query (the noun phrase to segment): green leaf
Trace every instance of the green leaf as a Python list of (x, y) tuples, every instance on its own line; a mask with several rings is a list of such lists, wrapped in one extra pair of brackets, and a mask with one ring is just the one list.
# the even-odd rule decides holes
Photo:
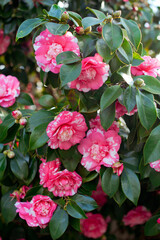
[(70, 217), (70, 221), (69, 221), (71, 226), (75, 229), (75, 230), (80, 232), (80, 219), (77, 219)]
[(44, 107), (47, 108), (51, 108), (55, 106), (55, 102), (53, 97), (51, 95), (47, 94), (43, 95), (39, 100), (39, 104)]
[(118, 190), (113, 197), (116, 202), (119, 206), (120, 208), (121, 206), (124, 202), (126, 199), (126, 197), (123, 192), (121, 187), (120, 185)]
[(106, 15), (102, 12), (98, 10), (87, 7), (86, 9), (88, 9), (94, 14), (95, 14), (98, 19), (102, 20), (103, 18), (103, 21), (106, 17)]
[(71, 19), (77, 23), (78, 23), (79, 26), (82, 26), (82, 20), (81, 16), (77, 13), (71, 11), (67, 11)]
[(1, 181), (4, 175), (7, 165), (7, 161), (6, 156), (2, 153), (0, 153), (0, 181)]
[(69, 64), (81, 61), (81, 59), (78, 55), (71, 51), (65, 51), (67, 52), (63, 52), (58, 55), (57, 54), (56, 60), (57, 64)]
[(53, 4), (50, 9), (48, 13), (49, 16), (57, 19), (60, 20), (62, 15), (65, 10), (64, 8), (60, 8), (57, 4)]
[(156, 171), (153, 169), (151, 169), (151, 172), (149, 177), (152, 184), (152, 185), (156, 188), (160, 186), (160, 173)]
[(100, 113), (101, 124), (104, 129), (107, 130), (112, 124), (115, 118), (115, 103), (112, 103), (111, 105), (102, 111)]
[(136, 101), (137, 105), (138, 113), (140, 120), (140, 121), (144, 128), (148, 130), (152, 127), (155, 122), (157, 118), (156, 108), (154, 102), (152, 94), (142, 93), (139, 90), (136, 96)]
[(142, 37), (141, 32), (136, 22), (132, 21), (133, 20), (129, 20), (122, 18), (121, 19), (121, 23), (126, 30), (129, 38), (132, 43), (135, 47), (136, 49), (138, 48)]
[(1, 0), (0, 4), (3, 8), (8, 2), (9, 4), (10, 0)]
[(160, 146), (160, 125), (158, 126), (152, 130), (152, 131), (149, 137), (146, 142), (145, 146), (144, 147), (143, 154), (144, 152), (144, 161), (145, 165), (151, 162), (153, 162), (159, 159), (160, 159), (160, 150), (159, 152)]
[(92, 211), (98, 207), (96, 201), (92, 198), (91, 197), (78, 194), (77, 194), (73, 196), (72, 199), (72, 200), (76, 202), (79, 207), (83, 210), (88, 212), (91, 211)]
[(25, 198), (28, 199), (28, 198), (32, 198), (34, 196), (40, 194), (38, 195), (42, 195), (44, 190), (44, 188), (43, 187), (39, 185), (40, 186), (33, 187), (27, 191)]
[(18, 29), (18, 31), (16, 37), (16, 42), (19, 39), (24, 37), (31, 33), (33, 29), (34, 29), (41, 25), (46, 23), (47, 22), (42, 19), (38, 18), (33, 18), (35, 19), (28, 19), (23, 22)]
[(1, 201), (1, 212), (5, 222), (7, 224), (12, 221), (13, 221), (13, 220), (15, 217), (17, 213), (16, 212), (16, 207), (13, 205), (15, 204), (17, 200), (16, 199), (12, 199), (10, 196), (10, 194), (14, 191), (12, 190), (6, 193), (6, 194), (2, 196)]
[(140, 183), (138, 178), (136, 174), (131, 170), (127, 168), (124, 168), (124, 169), (121, 176), (121, 184), (123, 192), (127, 198), (131, 201), (132, 201), (136, 206), (140, 195)]
[(79, 77), (80, 73), (81, 73), (82, 63), (73, 63), (75, 64), (65, 65), (66, 64), (62, 65), (62, 66), (60, 70), (60, 74), (61, 84), (62, 87), (66, 85), (68, 83), (74, 80)]
[(139, 78), (144, 80), (145, 84), (146, 85), (139, 88), (143, 89), (146, 90), (146, 91), (151, 93), (154, 94), (160, 94), (160, 81), (157, 79), (151, 76), (144, 75), (138, 76), (133, 79), (135, 80)]
[(118, 48), (116, 53), (118, 58), (121, 59), (119, 60), (126, 64), (130, 64), (132, 62), (133, 58), (132, 48), (131, 47), (129, 43), (125, 38), (121, 46), (121, 47)]
[(20, 152), (24, 155), (28, 152), (29, 144), (29, 137), (30, 137), (29, 133), (27, 133), (25, 128), (23, 128), (22, 130), (21, 128), (20, 137), (19, 144), (19, 148)]
[(46, 28), (50, 31), (49, 32), (55, 35), (60, 35), (60, 36), (64, 35), (69, 28), (70, 26), (67, 24), (62, 24), (51, 22), (49, 22), (45, 24)]
[(18, 98), (17, 97), (17, 102), (23, 105), (28, 105), (26, 106), (33, 105), (34, 105), (33, 101), (29, 94), (22, 92)]
[(117, 72), (127, 84), (132, 86), (133, 84), (133, 78), (131, 76), (131, 65), (126, 65), (128, 66), (121, 67)]
[(138, 53), (134, 52), (133, 53), (133, 57), (132, 66), (139, 66), (143, 61), (144, 63), (144, 60)]
[(111, 59), (112, 59), (114, 55), (110, 53), (112, 52), (111, 51), (110, 49), (106, 43), (103, 39), (98, 39), (97, 44), (96, 42), (96, 47), (97, 51), (102, 57), (107, 64)]
[(42, 124), (41, 124), (35, 128), (32, 132), (30, 137), (30, 141), (29, 146), (30, 150), (34, 150), (44, 145), (48, 140), (49, 139), (47, 135), (46, 130), (48, 124), (44, 123)]
[(113, 23), (108, 23), (106, 24), (105, 24), (102, 31), (103, 39), (104, 39), (108, 46), (111, 50), (113, 52), (118, 49), (121, 45), (123, 41), (123, 33), (120, 27), (117, 25)]
[(157, 219), (160, 218), (160, 215), (156, 215), (152, 217), (146, 222), (144, 230), (145, 236), (154, 236), (160, 234), (160, 228), (158, 222), (157, 224)]
[(78, 219), (85, 219), (87, 218), (84, 211), (79, 207), (77, 203), (71, 200), (68, 204), (66, 208), (67, 213), (71, 216)]
[(136, 89), (134, 87), (128, 86), (125, 90), (123, 96), (123, 103), (126, 108), (128, 112), (128, 113), (132, 111), (136, 104)]
[(10, 128), (15, 124), (15, 120), (12, 116), (11, 114), (8, 114), (0, 125), (0, 142), (3, 142), (6, 137), (7, 137), (7, 133)]
[(100, 101), (100, 105), (101, 111), (102, 111), (112, 104), (122, 93), (123, 92), (121, 87), (119, 85), (115, 85), (113, 86), (112, 86), (106, 89), (102, 96)]
[(30, 185), (30, 184), (34, 179), (36, 175), (38, 166), (37, 167), (38, 163), (37, 165), (37, 161), (34, 157), (31, 161), (30, 165), (29, 166), (29, 173), (27, 178), (28, 179), (24, 181), (26, 185)]
[(102, 177), (102, 188), (105, 193), (110, 197), (114, 197), (112, 196), (117, 192), (119, 185), (119, 177), (117, 175), (113, 173), (113, 169), (111, 168), (107, 168), (104, 173)]
[(28, 175), (28, 165), (26, 161), (26, 159), (18, 150), (14, 150), (15, 154), (15, 157), (14, 158), (10, 160), (10, 164), (11, 170), (16, 177), (21, 180), (23, 180), (27, 179)]
[(88, 27), (96, 25), (101, 23), (104, 19), (100, 19), (102, 20), (92, 17), (86, 17), (82, 19), (82, 24), (85, 30), (87, 27)]
[(66, 230), (68, 226), (69, 220), (68, 215), (65, 210), (64, 210), (58, 206), (52, 217), (51, 221), (49, 223), (49, 229), (52, 239), (57, 239), (63, 235), (63, 234)]

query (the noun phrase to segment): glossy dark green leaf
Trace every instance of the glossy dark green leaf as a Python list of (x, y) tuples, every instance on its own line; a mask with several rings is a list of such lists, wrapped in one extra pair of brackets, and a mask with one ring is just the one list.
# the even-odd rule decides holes
[(122, 18), (121, 19), (121, 23), (126, 30), (129, 38), (131, 42), (135, 47), (137, 49), (139, 46), (142, 36), (141, 37), (141, 32), (136, 22), (132, 21), (133, 20), (129, 20)]
[(33, 158), (31, 161), (30, 165), (29, 166), (29, 173), (27, 179), (26, 181), (25, 179), (25, 184), (28, 185), (32, 184), (31, 183), (34, 179), (36, 175), (38, 167), (37, 160), (38, 159)]
[(60, 68), (60, 73), (61, 85), (62, 87), (66, 85), (68, 83), (74, 80), (80, 75), (81, 71), (82, 64), (80, 63), (73, 63), (75, 64), (66, 65), (62, 65), (61, 70)]
[(70, 218), (69, 222), (70, 224), (75, 230), (80, 232), (80, 219), (76, 219), (71, 217)]
[(101, 124), (104, 129), (107, 130), (112, 124), (115, 118), (115, 103), (112, 103), (111, 105), (102, 111), (100, 113)]
[(104, 19), (100, 19), (102, 20), (92, 17), (86, 17), (82, 19), (82, 24), (85, 30), (87, 27), (88, 27), (96, 25), (101, 23)]
[(138, 66), (143, 62), (144, 62), (143, 58), (136, 52), (133, 52), (133, 57), (132, 66)]
[(145, 89), (144, 90), (153, 94), (158, 94), (159, 96), (160, 92), (160, 81), (157, 79), (151, 76), (144, 75), (138, 76), (133, 79), (135, 80), (139, 78), (144, 80), (145, 86), (142, 86), (141, 89)]
[(33, 187), (27, 191), (25, 198), (27, 198), (25, 199), (31, 198), (36, 195), (42, 195), (44, 190), (44, 188), (43, 187), (39, 185), (40, 186)]
[(114, 197), (112, 196), (117, 192), (119, 185), (119, 177), (117, 175), (113, 173), (113, 169), (111, 168), (107, 168), (104, 173), (102, 177), (102, 188), (105, 193), (110, 197)]
[(120, 208), (121, 206), (124, 202), (126, 199), (126, 197), (123, 192), (121, 187), (120, 185), (118, 190), (113, 197), (116, 202), (119, 206)]
[(71, 19), (77, 23), (79, 24), (76, 26), (82, 26), (82, 17), (77, 13), (71, 11), (67, 11)]
[(91, 8), (87, 7), (86, 9), (90, 10), (93, 14), (95, 14), (97, 18), (101, 20), (106, 18), (106, 15), (102, 12), (98, 10)]
[(160, 185), (160, 172), (158, 172), (153, 169), (151, 169), (150, 176), (149, 177), (152, 184), (155, 188), (159, 187)]
[(123, 33), (121, 28), (117, 25), (113, 23), (108, 23), (104, 25), (102, 32), (103, 38), (107, 44), (108, 46), (111, 50), (113, 52), (118, 49), (121, 45), (123, 41)]
[(50, 31), (49, 32), (55, 35), (60, 35), (60, 36), (64, 35), (69, 28), (69, 25), (67, 24), (62, 24), (51, 22), (49, 22), (45, 24), (46, 28)]
[(50, 108), (54, 107), (55, 103), (55, 101), (53, 97), (54, 96), (48, 95), (50, 94), (46, 94), (42, 96), (39, 100), (39, 104), (44, 107), (46, 108)]
[(133, 59), (133, 55), (131, 46), (127, 40), (125, 38), (121, 46), (121, 47), (118, 48), (116, 53), (118, 57), (120, 60), (121, 61), (126, 64), (130, 64), (131, 63)]
[(132, 86), (133, 84), (133, 79), (131, 75), (131, 65), (126, 65), (128, 66), (121, 67), (117, 72), (127, 84)]
[(30, 141), (29, 146), (30, 150), (34, 150), (44, 145), (48, 140), (49, 139), (47, 135), (46, 130), (48, 124), (44, 123), (42, 124), (41, 124), (35, 128), (32, 132), (30, 137)]
[(60, 8), (57, 4), (53, 4), (50, 9), (48, 13), (49, 16), (57, 19), (60, 20), (62, 15), (65, 10), (64, 8)]
[(12, 116), (11, 114), (8, 114), (0, 125), (0, 142), (3, 142), (6, 137), (7, 137), (7, 133), (10, 128), (15, 124), (15, 120)]
[(136, 102), (138, 111), (138, 115), (140, 119), (140, 121), (144, 128), (148, 130), (152, 127), (155, 122), (157, 118), (156, 108), (154, 102), (152, 94), (148, 94), (144, 92), (143, 93), (139, 91), (138, 90), (136, 97)]
[(78, 55), (71, 51), (65, 51), (67, 52), (63, 52), (58, 55), (57, 54), (56, 60), (57, 64), (69, 64), (77, 62), (79, 62), (81, 59)]
[(111, 105), (122, 93), (123, 92), (121, 87), (119, 85), (115, 85), (107, 88), (106, 89), (101, 98), (100, 105), (101, 111), (102, 111)]
[(121, 184), (123, 192), (127, 198), (131, 201), (136, 205), (137, 205), (140, 194), (140, 183), (138, 178), (136, 174), (131, 170), (127, 168), (124, 168), (124, 169), (121, 176)]
[(20, 152), (25, 155), (28, 151), (29, 147), (29, 137), (30, 137), (29, 133), (27, 133), (25, 128), (23, 128), (20, 133), (19, 148)]
[(7, 165), (7, 161), (6, 156), (2, 153), (0, 153), (0, 181), (1, 181), (4, 175)]
[(15, 217), (17, 213), (16, 212), (16, 207), (13, 205), (15, 204), (17, 200), (16, 199), (12, 199), (10, 196), (10, 194), (15, 190), (12, 190), (6, 193), (6, 194), (2, 196), (1, 201), (1, 212), (5, 222), (7, 224), (12, 221), (13, 221), (13, 220)]
[(153, 162), (159, 159), (160, 159), (160, 150), (159, 152), (160, 148), (160, 126), (156, 126), (158, 127), (154, 128), (150, 134), (149, 138), (148, 138), (144, 147), (144, 152), (143, 150), (144, 155), (144, 159), (145, 165), (151, 162)]
[(83, 210), (87, 212), (92, 211), (98, 207), (98, 206), (95, 200), (92, 198), (91, 197), (78, 194), (77, 194), (73, 196), (72, 199), (72, 200), (76, 202), (79, 207)]
[(64, 210), (58, 206), (52, 217), (51, 221), (49, 223), (49, 229), (52, 239), (57, 239), (63, 235), (63, 234), (66, 230), (68, 226), (69, 220), (68, 215), (65, 210)]
[(97, 51), (103, 58), (106, 63), (107, 63), (113, 58), (114, 54), (111, 54), (111, 50), (110, 49), (106, 43), (103, 39), (98, 39), (97, 44), (96, 42), (96, 47)]
[(152, 217), (146, 222), (144, 230), (145, 236), (154, 236), (160, 234), (160, 228), (158, 222), (157, 224), (157, 219), (160, 218), (160, 215), (156, 215)]
[(136, 104), (136, 89), (134, 87), (128, 86), (125, 90), (123, 96), (123, 103), (126, 108), (129, 114), (130, 111), (132, 111)]
[(83, 219), (87, 218), (84, 211), (82, 210), (76, 202), (72, 201), (70, 201), (67, 206), (66, 209), (67, 213), (71, 216), (78, 219)]
[(18, 98), (17, 97), (17, 102), (24, 105), (29, 105), (27, 106), (31, 105), (34, 105), (33, 101), (29, 94), (22, 92)]
[(32, 30), (45, 23), (46, 22), (42, 19), (38, 18), (33, 18), (35, 19), (28, 19), (23, 22), (20, 26), (17, 33), (16, 37), (16, 41), (21, 38), (25, 37), (26, 36), (32, 32)]

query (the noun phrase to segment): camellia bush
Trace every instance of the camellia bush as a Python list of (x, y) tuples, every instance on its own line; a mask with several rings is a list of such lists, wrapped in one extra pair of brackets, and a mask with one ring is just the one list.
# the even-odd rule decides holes
[[(9, 16), (0, 32), (0, 173), (1, 195), (0, 220), (0, 239), (4, 240), (68, 239), (74, 240), (93, 239), (109, 240), (134, 239), (140, 240), (147, 239), (160, 239), (160, 134), (160, 81), (159, 76), (160, 62), (157, 58), (149, 56), (143, 47), (141, 31), (138, 24), (132, 19), (122, 17), (120, 10), (114, 11), (110, 14), (87, 6), (89, 15), (85, 17), (74, 11), (66, 10), (51, 1), (33, 1), (30, 7), (32, 18), (25, 20), (23, 13), (27, 10), (25, 1), (18, 6), (13, 0), (12, 16), (16, 19), (12, 23)], [(1, 12), (9, 10), (11, 5), (4, 6), (10, 1), (3, 1)], [(31, 49), (33, 44), (34, 54)], [(43, 3), (47, 8), (43, 9)], [(16, 41), (14, 31), (16, 31)], [(19, 26), (17, 30), (17, 21)]]

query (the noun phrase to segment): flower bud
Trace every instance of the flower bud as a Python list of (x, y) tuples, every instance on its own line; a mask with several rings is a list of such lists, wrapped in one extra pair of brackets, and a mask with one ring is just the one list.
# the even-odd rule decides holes
[(2, 154), (7, 155), (9, 151), (9, 150), (6, 150), (2, 152), (4, 153)]
[(141, 87), (145, 86), (145, 83), (143, 79), (138, 78), (138, 80), (137, 78), (134, 82), (134, 85), (137, 87)]
[(100, 25), (95, 29), (100, 33), (102, 33), (102, 26)]
[(7, 156), (7, 157), (11, 159), (15, 157), (15, 153), (12, 151), (8, 151)]
[(121, 16), (121, 10), (117, 11), (116, 11), (112, 14), (113, 18), (120, 18)]
[(84, 28), (79, 26), (80, 27), (76, 27), (75, 30), (77, 34), (82, 35), (84, 34)]
[(91, 33), (92, 29), (92, 27), (90, 26), (88, 27), (84, 30), (86, 34), (87, 34)]
[(113, 164), (112, 167), (113, 168), (113, 172), (119, 176), (121, 175), (124, 167), (123, 168), (123, 163), (117, 162)]
[(68, 15), (67, 11), (64, 11), (61, 17), (61, 21), (66, 22), (67, 22), (67, 21), (69, 18), (69, 13)]
[(15, 120), (16, 118), (16, 120), (21, 118), (22, 117), (22, 113), (18, 110), (14, 110), (16, 111), (12, 111), (12, 115)]
[(105, 20), (105, 22), (111, 22), (112, 20), (112, 16), (110, 15), (108, 15)]
[(26, 118), (22, 118), (19, 120), (19, 124), (23, 126), (25, 126), (27, 123), (27, 119)]

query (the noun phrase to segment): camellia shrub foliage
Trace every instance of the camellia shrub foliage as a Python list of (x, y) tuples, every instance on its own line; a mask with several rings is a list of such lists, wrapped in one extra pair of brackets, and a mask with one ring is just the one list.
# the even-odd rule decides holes
[[(159, 208), (160, 192), (160, 112), (159, 108), (160, 82), (158, 77), (160, 66), (160, 61), (148, 55), (143, 48), (141, 31), (137, 23), (131, 19), (121, 17), (121, 10), (114, 11), (110, 14), (88, 7), (89, 15), (82, 18), (79, 13), (62, 8), (55, 4), (51, 5), (49, 0), (44, 2), (50, 9), (44, 9), (39, 15), (37, 4), (43, 9), (42, 1), (34, 1), (33, 18), (25, 20), (23, 14), (23, 4), (20, 9), (21, 15), (11, 24), (15, 32), (17, 20), (19, 25), (16, 36), (17, 46), (12, 34), (7, 35), (7, 22), (4, 30), (0, 30), (0, 54), (6, 56), (0, 60), (7, 66), (0, 75), (0, 177), (1, 191), (0, 238), (14, 240), (21, 239), (103, 239), (159, 239), (160, 229), (160, 212)], [(36, 84), (45, 90), (40, 94), (33, 90)], [(14, 45), (13, 52), (10, 48), (10, 42)], [(27, 37), (27, 43), (23, 42), (23, 37)], [(33, 43), (34, 55), (30, 50)]]

